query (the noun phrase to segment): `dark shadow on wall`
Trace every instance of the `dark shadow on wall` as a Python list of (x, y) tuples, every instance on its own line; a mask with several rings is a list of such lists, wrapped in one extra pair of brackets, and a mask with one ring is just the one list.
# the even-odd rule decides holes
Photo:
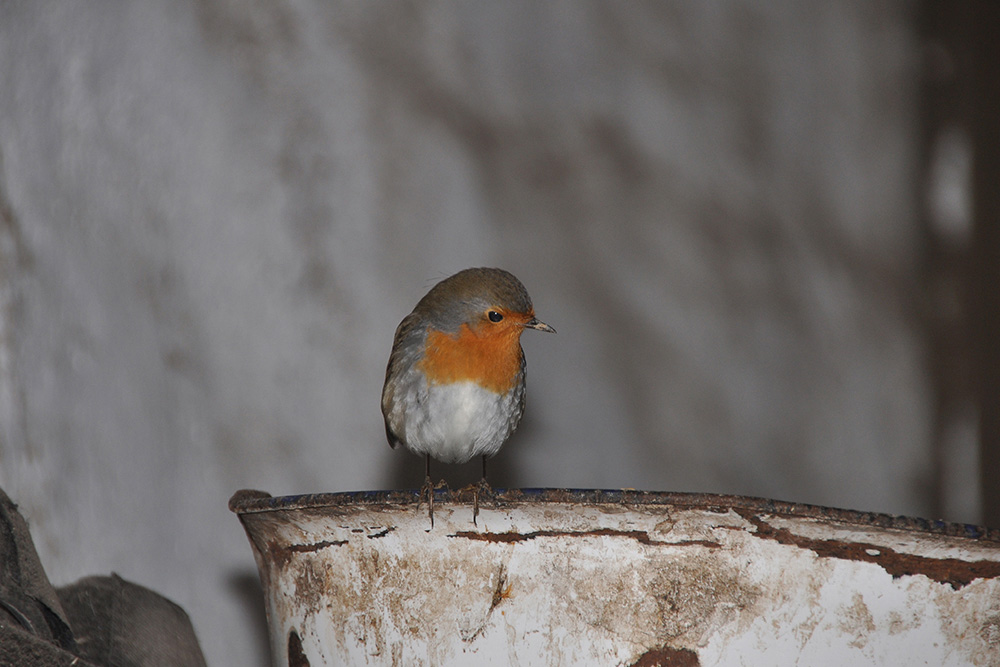
[(973, 209), (971, 329), (976, 360), (973, 379), (978, 400), (980, 436), (980, 478), (983, 523), (1000, 527), (1000, 424), (1000, 43), (997, 39), (997, 28), (1000, 24), (1000, 4), (992, 0), (970, 0), (969, 68), (969, 129), (973, 146), (972, 191)]
[[(1000, 408), (1000, 188), (1000, 46), (994, 33), (1000, 22), (1000, 4), (989, 0), (962, 0), (953, 4), (925, 0), (920, 6), (918, 22), (923, 48), (920, 106), (920, 175), (915, 179), (923, 239), (924, 302), (923, 313), (933, 400), (931, 419), (933, 455), (930, 485), (934, 515), (945, 518), (948, 510), (946, 479), (956, 453), (949, 443), (949, 433), (974, 411), (978, 435), (980, 521), (987, 526), (1000, 526)], [(935, 203), (941, 145), (957, 134), (966, 140), (971, 157), (968, 191), (971, 201), (970, 221), (959, 220), (957, 229)]]
[(252, 633), (255, 638), (254, 654), (260, 657), (257, 663), (258, 667), (266, 667), (272, 664), (270, 649), (269, 632), (266, 614), (264, 593), (257, 572), (249, 570), (232, 572), (227, 579), (227, 585), (232, 595), (240, 601), (245, 614), (241, 622), (245, 623), (252, 629)]

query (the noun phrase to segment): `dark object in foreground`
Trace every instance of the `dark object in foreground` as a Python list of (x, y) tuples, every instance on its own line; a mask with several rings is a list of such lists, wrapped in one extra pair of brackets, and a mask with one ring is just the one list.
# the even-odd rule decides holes
[(25, 522), (10, 498), (0, 489), (0, 665), (12, 667), (60, 667), (72, 665), (82, 667), (151, 667), (155, 665), (170, 665), (178, 667), (205, 667), (205, 660), (187, 614), (178, 606), (152, 591), (122, 579), (116, 575), (87, 577), (71, 585), (58, 589), (52, 587), (39, 560)]

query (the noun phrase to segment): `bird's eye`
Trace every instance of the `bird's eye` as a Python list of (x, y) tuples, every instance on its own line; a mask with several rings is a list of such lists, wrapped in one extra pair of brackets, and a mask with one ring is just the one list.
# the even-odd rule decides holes
[(487, 314), (490, 321), (496, 323), (500, 322), (503, 318), (503, 315), (495, 311), (491, 310)]

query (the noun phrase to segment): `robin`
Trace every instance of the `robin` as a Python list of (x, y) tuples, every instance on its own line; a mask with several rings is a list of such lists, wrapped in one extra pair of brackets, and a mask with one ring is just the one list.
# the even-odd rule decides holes
[(554, 329), (536, 319), (531, 299), (521, 282), (508, 271), (494, 268), (469, 268), (440, 281), (419, 301), (412, 312), (400, 322), (395, 334), (382, 395), (382, 408), (388, 441), (393, 448), (400, 444), (426, 458), (426, 487), (433, 526), (433, 496), (430, 478), (430, 458), (446, 463), (464, 463), (476, 456), (483, 456), (483, 486), (486, 478), (486, 459), (496, 454), (521, 421), (524, 405), (526, 362), (519, 338), (525, 328), (555, 333)]

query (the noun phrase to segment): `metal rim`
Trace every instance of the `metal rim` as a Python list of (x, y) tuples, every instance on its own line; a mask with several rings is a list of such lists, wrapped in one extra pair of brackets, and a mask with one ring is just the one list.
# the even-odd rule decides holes
[[(487, 503), (502, 506), (555, 503), (571, 503), (589, 505), (667, 506), (688, 509), (700, 509), (723, 513), (732, 509), (747, 510), (760, 514), (811, 518), (858, 526), (901, 530), (1000, 543), (1000, 530), (981, 526), (871, 512), (865, 512), (745, 496), (673, 492), (655, 492), (634, 490), (529, 488), (525, 489), (495, 489)], [(420, 501), (420, 490), (367, 491), (292, 495), (276, 497), (261, 491), (240, 490), (229, 501), (230, 510), (239, 515), (310, 509), (417, 505)], [(468, 504), (471, 500), (471, 491), (453, 490), (435, 490), (434, 504)]]

